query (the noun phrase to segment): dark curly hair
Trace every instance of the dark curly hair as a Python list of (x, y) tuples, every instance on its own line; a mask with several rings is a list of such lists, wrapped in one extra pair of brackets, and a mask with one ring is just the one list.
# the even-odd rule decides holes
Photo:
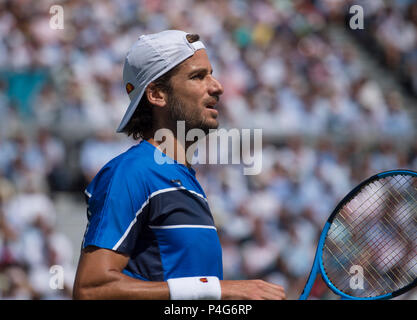
[[(144, 139), (146, 135), (152, 131), (153, 123), (153, 106), (148, 100), (145, 93), (142, 97), (131, 118), (122, 131), (128, 136), (132, 136), (136, 140), (140, 139)], [(170, 81), (173, 76), (179, 71), (180, 65), (178, 65), (167, 72), (156, 80), (153, 81), (155, 87), (166, 93), (167, 95), (171, 95), (173, 90)], [(200, 38), (198, 34), (188, 34), (186, 37), (189, 42), (192, 43), (198, 41)]]

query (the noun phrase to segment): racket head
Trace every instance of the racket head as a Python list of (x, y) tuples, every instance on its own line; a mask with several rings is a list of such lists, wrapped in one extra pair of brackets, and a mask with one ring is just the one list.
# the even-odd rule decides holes
[[(380, 299), (389, 299), (404, 293), (417, 285), (417, 173), (413, 171), (400, 169), (383, 172), (366, 179), (351, 191), (336, 207), (328, 219), (320, 237), (316, 255), (318, 268), (324, 281), (333, 292), (345, 299), (373, 300)], [(351, 267), (362, 269), (363, 282), (351, 282), (354, 277)]]

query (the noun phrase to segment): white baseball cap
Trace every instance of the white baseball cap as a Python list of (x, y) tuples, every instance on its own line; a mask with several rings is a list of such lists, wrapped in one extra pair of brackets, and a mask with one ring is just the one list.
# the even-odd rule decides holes
[(201, 41), (191, 43), (186, 39), (187, 33), (183, 31), (175, 30), (169, 30), (158, 33), (139, 36), (139, 38), (131, 48), (127, 54), (125, 61), (123, 72), (123, 79), (124, 85), (131, 101), (123, 118), (116, 132), (122, 132), (127, 123), (128, 123), (140, 101), (147, 86), (152, 82), (191, 56), (198, 50), (206, 48)]

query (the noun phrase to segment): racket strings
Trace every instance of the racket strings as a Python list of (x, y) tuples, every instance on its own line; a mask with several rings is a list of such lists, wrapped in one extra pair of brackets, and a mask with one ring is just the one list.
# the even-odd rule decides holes
[[(371, 220), (366, 224), (361, 223), (363, 224), (358, 228), (356, 233), (358, 234), (362, 234), (366, 233), (363, 231), (369, 231), (370, 227), (373, 225), (370, 223), (375, 221)], [(365, 211), (367, 210), (379, 200), (382, 198), (378, 197), (373, 203), (370, 203), (368, 207), (363, 210)], [(329, 236), (337, 230), (338, 224), (335, 224), (336, 227), (331, 229), (329, 233)], [(343, 220), (347, 220), (347, 218), (343, 216), (342, 211), (338, 215), (342, 216)], [(357, 226), (352, 223), (350, 224), (352, 228), (357, 228)], [(371, 213), (374, 213), (379, 207), (378, 205), (378, 207), (374, 209)], [(353, 222), (357, 222), (355, 221), (359, 219), (359, 216), (352, 221)], [(414, 207), (416, 207), (417, 205), (417, 201), (415, 205)], [(335, 220), (337, 221), (340, 219), (336, 218)], [(379, 204), (383, 206), (384, 203)], [(365, 202), (358, 208), (359, 209)], [(340, 223), (341, 226), (344, 223)], [(344, 234), (341, 231), (340, 234)], [(346, 239), (342, 239), (340, 240), (344, 240)], [(405, 206), (406, 204), (402, 205)], [(346, 228), (344, 231), (347, 230)], [(408, 207), (404, 208), (407, 209), (407, 208)], [(365, 228), (368, 227), (367, 229)]]
[[(351, 274), (343, 265), (347, 263), (342, 263), (338, 258), (342, 257), (340, 255), (336, 256), (330, 249), (331, 248), (327, 247), (325, 248), (330, 251), (330, 252), (337, 261), (343, 268), (345, 272), (345, 277), (347, 278), (351, 277)], [(373, 273), (370, 273), (370, 275), (376, 284), (383, 290), (385, 290), (385, 288), (379, 281), (379, 280), (374, 277)], [(352, 262), (350, 258), (344, 253), (342, 254), (349, 260), (350, 264), (351, 265), (355, 265), (356, 262)], [(370, 281), (369, 283), (373, 289), (373, 292), (377, 292), (377, 289), (374, 287), (373, 282)], [(385, 283), (391, 290), (391, 291), (395, 291), (394, 290), (390, 285), (390, 284), (383, 279), (382, 279)], [(335, 276), (340, 276), (340, 274), (335, 274), (337, 275), (329, 275), (329, 278), (335, 279), (337, 277)], [(365, 258), (370, 258), (371, 254), (368, 252), (364, 253), (367, 255)], [(371, 265), (369, 267), (374, 270), (373, 271), (377, 272), (375, 268)], [(352, 246), (354, 247), (354, 244), (353, 244), (349, 241)]]
[[(367, 233), (372, 226), (371, 222), (373, 222), (374, 221), (370, 221), (370, 222), (366, 224), (369, 227), (366, 229), (364, 229), (364, 226), (358, 229), (360, 231), (357, 233), (361, 234), (365, 234), (366, 231)], [(391, 226), (393, 225), (384, 217), (383, 218), (392, 228), (396, 228), (395, 226)], [(406, 204), (402, 204), (404, 205), (400, 208), (401, 210), (404, 206), (405, 207), (404, 210), (400, 211), (400, 214), (404, 212), (407, 208)], [(376, 242), (378, 239), (378, 235), (380, 234), (374, 233), (374, 238)], [(404, 222), (402, 216), (399, 221), (400, 223)], [(372, 239), (369, 244), (372, 245), (376, 244), (372, 242)], [(386, 228), (386, 231), (390, 232), (390, 228)], [(416, 203), (412, 209), (414, 209), (417, 205), (417, 201)], [(404, 242), (408, 240), (403, 238)], [(340, 240), (344, 241), (347, 239), (342, 239)], [(382, 228), (383, 227), (386, 225), (382, 224)], [(402, 236), (400, 235), (402, 234), (398, 233), (399, 236)], [(408, 238), (411, 238), (408, 234)], [(409, 226), (410, 226), (410, 224), (406, 224)]]
[[(397, 241), (397, 246), (393, 248), (391, 248), (391, 251), (397, 252), (392, 258), (391, 256), (391, 260), (400, 260), (396, 258), (400, 256), (401, 256), (403, 250), (406, 250), (405, 246), (404, 249), (399, 252), (395, 249), (399, 248), (400, 244), (399, 245)], [(390, 228), (395, 228), (384, 216), (385, 221), (391, 226), (386, 228), (386, 232), (390, 232), (391, 234)], [(385, 248), (387, 244), (388, 243), (383, 244), (385, 243), (381, 242), (383, 247), (381, 247), (381, 244), (378, 244), (377, 248), (381, 250)], [(402, 283), (401, 281), (395, 273), (393, 273), (393, 274), (396, 279), (396, 281)], [(389, 280), (394, 281), (394, 280), (390, 277), (391, 279)], [(370, 257), (365, 257), (365, 258), (369, 258)], [(406, 281), (409, 279), (405, 279)], [(387, 274), (388, 276), (390, 275), (388, 274)], [(403, 240), (405, 240), (404, 238)], [(359, 250), (358, 248), (357, 250)], [(369, 256), (369, 252), (368, 255)]]
[[(343, 215), (342, 210), (347, 208), (352, 213), (361, 209), (362, 211), (366, 211), (375, 204), (378, 199), (377, 197), (374, 202), (366, 201), (363, 202), (359, 207), (354, 210), (350, 209), (349, 207), (349, 203), (345, 205), (339, 213), (338, 216), (342, 216), (343, 220), (348, 220), (348, 218)], [(361, 215), (357, 215), (357, 217), (353, 219), (351, 223), (350, 224), (352, 228), (358, 228), (357, 226), (362, 221), (359, 221), (355, 226), (354, 223), (357, 222), (361, 217)], [(367, 224), (363, 224), (362, 222), (362, 224), (359, 228), (357, 233), (363, 233), (363, 228), (364, 228), (369, 225)], [(329, 233), (329, 235), (333, 232), (335, 232), (337, 228), (337, 224), (336, 227), (331, 229)], [(368, 204), (368, 207), (364, 208), (361, 207), (365, 204)], [(378, 207), (371, 211), (373, 212), (370, 213), (374, 213), (378, 208)], [(384, 185), (382, 185), (377, 191), (378, 191), (384, 187)], [(367, 191), (366, 187), (363, 191)], [(343, 222), (339, 225), (343, 226)]]
[[(376, 296), (395, 291), (414, 281), (416, 277), (417, 255), (415, 248), (417, 236), (416, 228), (417, 224), (417, 190), (415, 186), (416, 182), (414, 178), (403, 176), (398, 179), (395, 175), (387, 178), (380, 179), (363, 188), (346, 204), (342, 207), (333, 222), (326, 239), (323, 252), (323, 263), (327, 275), (333, 284), (340, 290), (355, 296)], [(352, 289), (350, 268), (355, 265), (362, 267), (364, 271), (364, 280), (367, 286), (361, 290)]]
[[(355, 210), (357, 211), (362, 208), (363, 210), (364, 211), (368, 211), (378, 200), (382, 200), (380, 196), (376, 196), (375, 202), (365, 201)], [(376, 193), (386, 186), (387, 182), (386, 182), (378, 189), (373, 191), (373, 194), (369, 194), (369, 191), (367, 187), (363, 190), (366, 191), (369, 195), (370, 196), (374, 196), (375, 198)], [(352, 224), (358, 221), (361, 216), (362, 215), (357, 215), (357, 216), (351, 223), (352, 228), (357, 228), (357, 225)], [(369, 217), (372, 213), (374, 213), (379, 209), (380, 205), (385, 205), (385, 203), (383, 202), (373, 210), (372, 210), (370, 215), (369, 213)], [(361, 224), (363, 225), (359, 227), (359, 233), (364, 231), (362, 229), (367, 225), (365, 224)], [(347, 220), (347, 218), (343, 216), (342, 211), (338, 214), (340, 215), (344, 218), (343, 219)], [(365, 204), (368, 204), (368, 207), (364, 208), (361, 207)], [(342, 207), (344, 208), (348, 208), (349, 203)], [(349, 209), (352, 213), (354, 211), (350, 209)], [(361, 220), (357, 223), (360, 224)]]
[[(403, 217), (406, 215), (402, 215), (407, 209), (407, 203), (403, 203), (403, 204), (398, 210), (401, 217), (398, 221), (394, 222), (398, 225), (394, 226), (385, 216), (386, 213), (392, 221), (392, 217), (389, 215), (389, 211), (385, 211), (383, 217), (381, 218), (385, 220), (386, 224), (381, 224), (381, 229), (385, 228), (385, 230), (381, 230), (379, 233), (389, 233), (394, 236), (398, 236), (402, 238), (403, 241), (407, 242), (411, 240), (416, 240), (411, 238), (406, 231), (407, 226), (411, 226), (408, 222), (404, 228), (404, 219), (408, 219)], [(377, 241), (379, 240), (378, 236), (381, 234), (375, 233), (374, 232), (372, 240), (371, 239), (369, 244), (372, 246), (376, 244), (373, 240)], [(386, 241), (384, 245), (382, 241), (376, 246), (376, 249), (381, 249), (385, 248), (389, 244)], [(404, 238), (401, 234), (398, 229), (399, 228), (398, 224), (402, 224), (402, 231), (407, 235), (408, 239)], [(417, 206), (417, 201), (414, 206), (411, 210)], [(382, 242), (383, 247), (380, 248)], [(393, 249), (395, 247), (390, 247)], [(387, 199), (390, 201), (390, 198)], [(400, 242), (396, 242), (397, 244)], [(396, 231), (396, 233), (393, 232)]]
[[(327, 249), (333, 256), (339, 264), (344, 269), (346, 278), (351, 276), (350, 269), (349, 271), (344, 267), (345, 263), (342, 263), (335, 254), (334, 256), (333, 253), (327, 246)], [(369, 275), (374, 279), (375, 283), (379, 285), (383, 290), (384, 288), (385, 287), (381, 285), (378, 280), (374, 277), (372, 273)], [(377, 291), (374, 286), (373, 284), (374, 284), (373, 282), (369, 282), (373, 290), (373, 292), (375, 292)], [(331, 279), (335, 279), (337, 277), (335, 276), (329, 275), (330, 280)], [(340, 271), (336, 271), (339, 273), (340, 273)], [(386, 284), (389, 286), (389, 285), (387, 282)], [(347, 280), (345, 279), (344, 279), (345, 281)], [(338, 276), (340, 276), (339, 274)], [(340, 287), (339, 289), (341, 289)], [(340, 259), (340, 256), (339, 257)]]
[[(391, 254), (391, 261), (397, 262), (397, 263), (402, 259), (404, 250), (408, 249), (401, 243), (397, 241), (395, 246), (392, 247), (391, 250), (394, 254)], [(392, 273), (387, 273), (387, 275), (390, 279), (390, 281), (395, 281), (403, 285), (403, 280), (407, 281), (411, 280), (406, 278), (408, 277), (403, 276), (401, 280), (394, 270), (393, 269)], [(394, 230), (399, 228), (394, 226), (393, 226), (391, 222), (385, 217), (384, 218), (386, 224), (382, 225), (382, 231), (392, 233), (391, 230)], [(378, 250), (381, 250), (386, 249), (387, 243), (382, 241), (376, 246)], [(366, 255), (365, 258), (369, 258), (369, 252), (367, 257)], [(402, 240), (405, 241), (404, 237)]]
[[(359, 234), (365, 234), (366, 231), (367, 233), (372, 226), (371, 223), (366, 224), (369, 227), (365, 229), (365, 225), (364, 223), (358, 230), (360, 231), (356, 233)], [(345, 235), (342, 239), (338, 239), (338, 241), (346, 241), (349, 239), (346, 239), (347, 235)], [(377, 241), (378, 240), (377, 235), (378, 237), (378, 234), (374, 234), (374, 239), (375, 237)], [(376, 244), (372, 242), (372, 239), (370, 242), (370, 246)], [(362, 249), (360, 246), (359, 248), (357, 248), (358, 251)], [(329, 234), (329, 235), (335, 231), (336, 230), (331, 231)], [(346, 219), (342, 214), (340, 215), (345, 219)], [(366, 210), (368, 209), (370, 208), (366, 208)], [(357, 226), (353, 226), (351, 227), (355, 227)], [(375, 200), (374, 204), (376, 202)], [(334, 228), (336, 229), (338, 227)], [(343, 251), (341, 250), (340, 250), (341, 252)], [(417, 201), (416, 204), (417, 206)], [(337, 226), (338, 224), (335, 225)], [(339, 233), (342, 234), (344, 233)], [(335, 244), (337, 245), (336, 242)], [(337, 217), (336, 219), (338, 219)], [(363, 243), (362, 245), (364, 245)]]
[[(400, 283), (400, 285), (404, 285), (404, 283), (399, 279), (397, 275), (393, 272), (393, 274), (396, 279), (396, 282), (387, 272), (387, 277), (389, 278), (390, 282), (388, 282), (383, 278), (379, 280), (376, 278), (372, 272), (368, 273), (372, 278), (373, 282), (369, 281), (369, 285), (373, 288), (373, 292), (379, 292), (383, 291), (384, 292), (389, 288), (391, 292), (396, 290), (395, 289), (397, 288), (393, 288), (390, 284), (395, 282)], [(376, 273), (378, 273), (378, 272), (372, 264), (371, 264), (367, 267)], [(344, 267), (346, 278), (352, 277), (348, 270)], [(343, 264), (339, 259), (338, 260), (336, 255), (334, 255), (334, 259), (335, 257), (340, 265), (344, 265)], [(368, 259), (371, 258), (371, 254), (367, 253), (367, 256), (364, 257)], [(373, 283), (379, 286), (381, 290), (378, 290), (373, 284)], [(330, 275), (329, 277), (333, 279), (337, 277), (336, 276)], [(350, 263), (351, 265), (355, 265), (354, 263)], [(368, 295), (371, 297), (372, 293)], [(382, 284), (380, 280), (384, 281), (383, 282)], [(330, 252), (330, 248), (326, 248), (329, 250)]]

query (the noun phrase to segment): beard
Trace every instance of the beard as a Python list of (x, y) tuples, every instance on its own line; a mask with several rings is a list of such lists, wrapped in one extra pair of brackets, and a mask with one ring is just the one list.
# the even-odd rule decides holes
[(167, 102), (169, 109), (169, 117), (171, 121), (175, 124), (174, 128), (176, 128), (177, 121), (185, 121), (185, 128), (186, 132), (192, 129), (200, 129), (204, 131), (206, 135), (213, 129), (217, 129), (219, 124), (213, 125), (208, 122), (205, 117), (199, 109), (195, 108), (187, 112), (185, 103), (178, 96), (177, 98), (173, 92), (172, 94), (168, 95)]

